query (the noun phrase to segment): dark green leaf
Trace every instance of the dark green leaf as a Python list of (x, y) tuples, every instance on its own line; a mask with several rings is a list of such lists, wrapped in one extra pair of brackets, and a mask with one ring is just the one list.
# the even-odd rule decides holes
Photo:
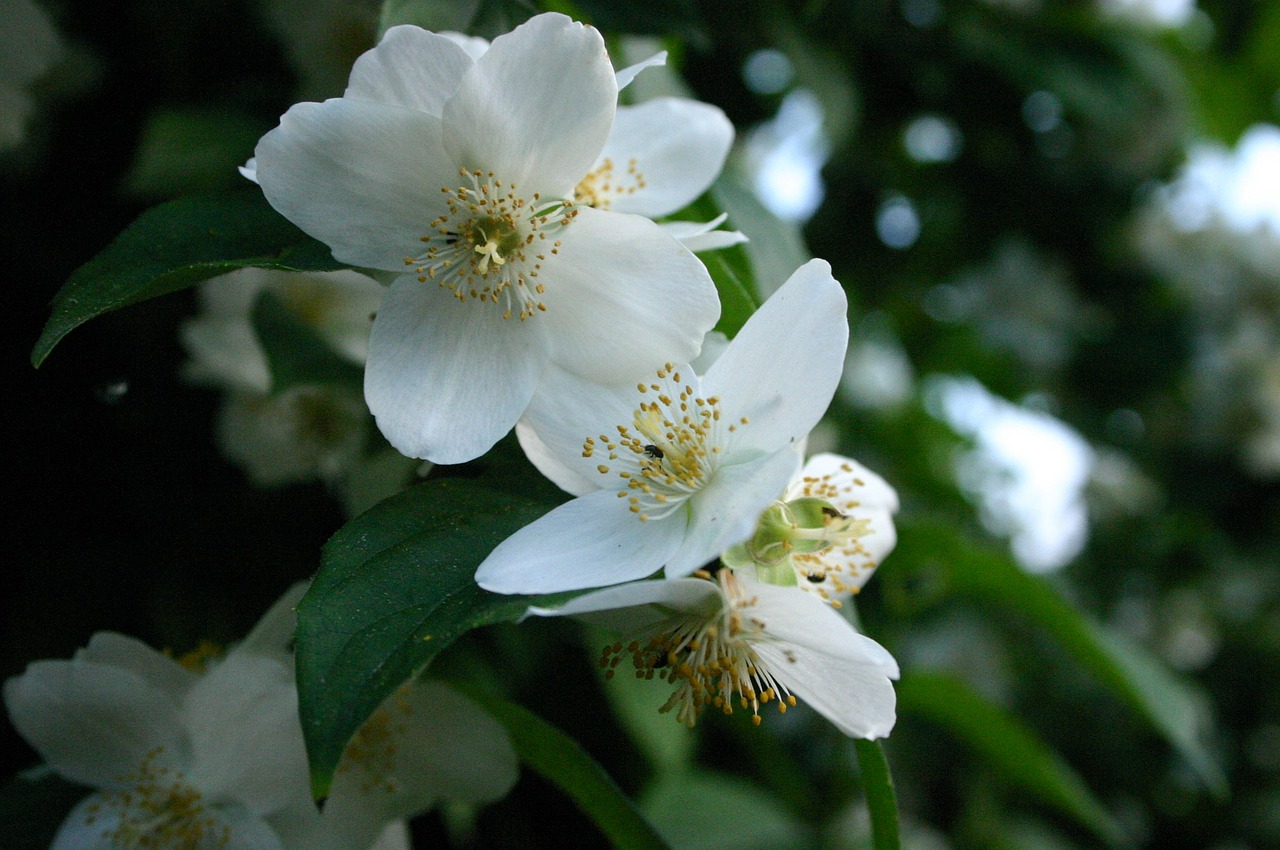
[(522, 707), (476, 689), (465, 689), (466, 693), (481, 704), (504, 725), (522, 762), (564, 791), (600, 829), (614, 847), (626, 850), (644, 850), (668, 846), (602, 767), (568, 735)]
[(386, 696), (420, 670), (457, 637), (479, 626), (518, 619), (530, 604), (555, 604), (574, 594), (534, 597), (497, 595), (481, 590), (473, 580), (478, 565), (498, 543), (554, 506), (553, 502), (503, 493), (473, 481), (445, 478), (426, 482), (377, 505), (339, 530), (324, 548), (321, 568), (298, 609), (297, 652), (302, 723), (311, 761), (313, 789), (323, 797), (348, 741)]
[(269, 292), (263, 292), (254, 303), (252, 318), (255, 330), (266, 355), (271, 375), (273, 393), (279, 393), (293, 386), (323, 383), (343, 383), (359, 388), (362, 382), (363, 368), (343, 358), (300, 318)]
[(900, 850), (900, 842), (897, 803), (891, 773), (881, 744), (877, 741), (858, 739), (854, 742), (862, 777), (864, 791), (870, 815), (874, 850)]
[(188, 197), (164, 203), (145, 212), (98, 255), (75, 271), (55, 296), (51, 315), (32, 353), (32, 364), (38, 367), (66, 334), (88, 320), (120, 308), (157, 296), (175, 292), (215, 276), (246, 267), (304, 271), (329, 271), (347, 267), (333, 260), (327, 247), (307, 236), (272, 209), (257, 188), (240, 191)]
[(697, 5), (693, 0), (605, 0), (575, 0), (573, 5), (597, 27), (604, 31), (648, 35), (677, 35), (697, 45), (706, 44), (706, 38)]
[(944, 674), (915, 672), (902, 678), (896, 688), (901, 711), (923, 717), (944, 728), (967, 745), (1006, 781), (1034, 795), (1044, 803), (1073, 818), (1112, 846), (1124, 843), (1124, 835), (1112, 817), (1068, 764), (1021, 721), (975, 692), (960, 679)]
[(1142, 716), (1180, 752), (1210, 790), (1220, 796), (1226, 793), (1226, 779), (1221, 767), (1205, 745), (1202, 732), (1211, 725), (1207, 700), (1132, 646), (1123, 646), (1069, 603), (1046, 581), (1019, 568), (1008, 556), (970, 543), (955, 529), (936, 522), (902, 523), (895, 562), (917, 564), (927, 575), (924, 584), (933, 584), (935, 601), (952, 592), (1015, 616), (1028, 619), (1048, 632), (1069, 655)]
[(55, 834), (72, 807), (90, 792), (85, 788), (61, 779), (46, 768), (38, 768), (14, 779), (0, 790), (0, 845), (9, 850), (47, 850), (51, 844)]

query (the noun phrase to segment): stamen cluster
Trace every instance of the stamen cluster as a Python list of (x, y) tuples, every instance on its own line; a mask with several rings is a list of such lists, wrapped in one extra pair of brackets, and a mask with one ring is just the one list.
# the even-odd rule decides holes
[(165, 747), (156, 747), (145, 756), (135, 772), (117, 777), (124, 790), (108, 791), (100, 801), (90, 805), (85, 824), (92, 825), (107, 811), (118, 810), (118, 824), (105, 835), (116, 846), (124, 848), (153, 848), (157, 850), (177, 850), (194, 847), (229, 847), (230, 835), (228, 827), (207, 810), (202, 793), (184, 783), (179, 773), (157, 762)]
[(576, 203), (598, 209), (609, 209), (612, 205), (613, 199), (622, 195), (630, 196), (643, 189), (648, 185), (644, 175), (639, 169), (637, 158), (633, 157), (628, 160), (626, 169), (621, 175), (615, 175), (615, 164), (611, 158), (606, 157), (575, 186), (574, 197)]
[(717, 616), (710, 617), (687, 613), (676, 614), (624, 645), (621, 641), (604, 648), (599, 663), (610, 678), (625, 656), (629, 655), (638, 678), (650, 680), (656, 677), (677, 687), (660, 712), (676, 711), (677, 720), (692, 728), (700, 714), (710, 706), (732, 715), (735, 696), (741, 709), (751, 709), (754, 724), (761, 724), (760, 707), (776, 700), (780, 713), (797, 704), (797, 700), (761, 661), (751, 644), (765, 638), (766, 623), (751, 610), (759, 601), (746, 593), (730, 570), (722, 570), (714, 577), (702, 570), (693, 574), (700, 579), (718, 582), (728, 603)]
[(503, 319), (510, 318), (517, 309), (521, 321), (546, 310), (544, 284), (536, 280), (548, 255), (558, 254), (562, 242), (547, 239), (569, 224), (578, 214), (572, 202), (557, 200), (544, 204), (538, 192), (530, 200), (520, 196), (514, 183), (504, 184), (492, 171), (482, 173), (462, 167), (459, 172), (468, 185), (442, 188), (448, 211), (429, 223), (432, 232), (420, 238), (427, 247), (424, 255), (404, 258), (404, 264), (413, 268), (420, 282), (435, 281), (463, 302), (474, 299), (504, 306)]

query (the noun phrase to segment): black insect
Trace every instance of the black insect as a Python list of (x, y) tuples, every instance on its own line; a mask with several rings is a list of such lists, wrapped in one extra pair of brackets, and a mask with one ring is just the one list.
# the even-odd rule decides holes
[(664, 453), (660, 448), (652, 444), (644, 446), (644, 453), (648, 456), (655, 459), (664, 459)]

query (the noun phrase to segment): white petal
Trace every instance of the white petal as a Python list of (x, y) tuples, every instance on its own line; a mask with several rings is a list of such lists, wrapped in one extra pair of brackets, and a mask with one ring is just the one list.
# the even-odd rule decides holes
[(689, 364), (695, 373), (699, 375), (705, 374), (713, 363), (728, 349), (730, 342), (722, 332), (712, 330), (708, 332), (704, 339), (702, 349), (697, 358)]
[[(804, 478), (820, 478), (827, 477), (831, 484), (841, 491), (842, 497), (836, 507), (843, 512), (848, 513), (856, 508), (871, 509), (884, 509), (891, 513), (898, 511), (899, 502), (896, 492), (883, 478), (854, 459), (831, 453), (818, 453), (807, 460), (800, 474)], [(798, 485), (788, 489), (788, 498), (797, 498), (803, 488)]]
[(297, 706), (297, 694), (291, 667), (275, 659), (249, 652), (232, 652), (200, 680), (187, 696), (184, 705), (185, 720), (192, 740), (193, 758), (187, 777), (190, 784), (216, 801), (239, 801), (258, 814), (267, 814), (297, 802), (298, 796), (306, 794), (309, 785), (307, 764)]
[(294, 584), (277, 600), (259, 620), (250, 632), (236, 647), (236, 652), (247, 651), (277, 657), (289, 655), (296, 626), (296, 607), (308, 588), (310, 581), (302, 581)]
[(690, 523), (682, 546), (667, 564), (666, 575), (670, 577), (686, 575), (704, 566), (730, 547), (747, 539), (765, 508), (780, 496), (799, 463), (799, 457), (788, 448), (776, 453), (746, 462), (723, 466), (717, 470), (708, 485), (690, 500)]
[(734, 444), (742, 448), (771, 452), (804, 439), (828, 407), (842, 372), (848, 335), (845, 294), (831, 275), (828, 263), (814, 259), (800, 268), (752, 315), (727, 350), (709, 370), (703, 381), (703, 393), (721, 396), (723, 414), (732, 422), (748, 416), (749, 424), (736, 429)]
[(387, 825), (369, 850), (412, 850), (409, 828), (406, 821), (397, 821)]
[(715, 230), (718, 225), (727, 219), (727, 214), (723, 213), (714, 219), (704, 223), (681, 221), (662, 222), (661, 225), (666, 232), (678, 240), (687, 248), (695, 253), (721, 249), (749, 241), (747, 236), (739, 231)]
[(24, 674), (8, 679), (4, 686), (4, 699), (13, 725), (57, 773), (73, 781), (96, 787), (117, 787), (119, 777), (133, 773), (149, 753), (162, 748), (157, 760), (160, 764), (181, 767), (189, 760), (189, 751), (176, 702), (168, 695), (132, 671), (85, 661), (49, 661), (31, 663)]
[(437, 34), (448, 39), (463, 49), (473, 60), (478, 59), (488, 51), (490, 44), (489, 40), (481, 37), (471, 36), (462, 33), (450, 31), (445, 31)]
[(643, 581), (614, 586), (582, 595), (556, 608), (529, 607), (526, 615), (541, 616), (569, 616), (625, 634), (636, 633), (667, 620), (676, 612), (702, 614), (710, 617), (724, 606), (725, 600), (717, 584), (700, 579), (672, 579)]
[(631, 425), (640, 399), (634, 385), (608, 386), (591, 383), (553, 364), (543, 374), (536, 392), (522, 420), (525, 432), (535, 435), (539, 445), (526, 446), (526, 455), (543, 474), (570, 493), (578, 495), (618, 483), (618, 478), (601, 474), (596, 467), (607, 460), (600, 457), (583, 458), (584, 444), (587, 437), (598, 438), (601, 434), (614, 435), (618, 425)]
[(561, 252), (546, 264), (548, 321), (553, 330), (553, 361), (571, 372), (600, 383), (629, 383), (649, 376), (665, 362), (685, 363), (697, 355), (704, 334), (713, 327), (719, 316), (719, 300), (709, 274), (698, 258), (644, 217), (580, 208), (578, 217), (563, 231)]
[(685, 528), (685, 513), (679, 510), (664, 518), (643, 522), (628, 509), (626, 500), (618, 498), (615, 490), (601, 490), (584, 495), (558, 507), (502, 542), (480, 566), (475, 577), (480, 586), (497, 593), (536, 594), (603, 586), (646, 577), (663, 566), (679, 544)]
[(734, 136), (733, 125), (719, 108), (693, 100), (681, 98), (657, 98), (635, 106), (618, 108), (612, 131), (601, 155), (612, 160), (616, 185), (626, 188), (625, 173), (633, 160), (645, 183), (633, 193), (613, 196), (610, 210), (659, 217), (680, 210), (701, 195), (720, 173)]
[(113, 667), (133, 672), (154, 687), (176, 699), (186, 692), (199, 678), (195, 673), (183, 667), (171, 658), (155, 650), (135, 638), (111, 632), (99, 632), (92, 636), (87, 646), (75, 653), (75, 660)]
[(109, 798), (101, 793), (94, 793), (79, 802), (64, 819), (50, 846), (50, 850), (118, 850), (118, 846), (109, 837), (109, 833), (117, 827), (121, 819), (118, 809), (104, 804)]
[(668, 54), (665, 50), (657, 53), (647, 59), (620, 70), (615, 74), (617, 88), (621, 90), (630, 84), (639, 73), (649, 67), (662, 66), (666, 64)]
[(241, 175), (252, 182), (257, 183), (257, 167), (256, 158), (252, 157), (247, 160), (243, 166), (239, 166), (238, 170)]
[(819, 599), (798, 589), (768, 585), (740, 576), (748, 595), (758, 600), (750, 615), (762, 622), (769, 639), (753, 643), (755, 650), (778, 680), (849, 735), (866, 739), (886, 736), (895, 722), (895, 697), (890, 680), (899, 677), (898, 666), (890, 654), (876, 642), (856, 632), (846, 620)]
[(260, 139), (256, 151), (258, 181), (272, 206), (304, 231), (328, 245), (337, 259), (358, 266), (403, 272), (405, 257), (418, 255), (430, 221), (445, 209), (441, 188), (459, 184), (458, 170), (441, 148), (439, 119), (416, 110), (349, 99), (332, 99), (322, 103), (296, 103), (281, 119), (281, 125)]
[(409, 683), (386, 700), (373, 721), (389, 734), (365, 760), (354, 758), (349, 748), (338, 768), (323, 814), (323, 836), (307, 850), (348, 850), (369, 847), (388, 823), (425, 812), (440, 799), (477, 803), (488, 803), (505, 796), (517, 779), (517, 758), (503, 727), (471, 701), (439, 683)]
[(615, 79), (600, 33), (559, 14), (541, 14), (497, 39), (462, 79), (456, 92), (444, 106), (444, 144), (457, 164), (479, 171), (492, 171), (507, 184), (514, 184), (525, 198), (539, 192), (546, 198), (566, 197), (589, 170), (605, 144), (613, 121), (617, 94)]
[(532, 464), (547, 478), (563, 490), (575, 496), (581, 495), (599, 489), (599, 479), (588, 477), (569, 466), (560, 462), (557, 456), (538, 435), (524, 418), (516, 424), (515, 431), (519, 444)]
[(456, 89), (463, 75), (475, 62), (454, 40), (410, 25), (400, 25), (387, 30), (379, 44), (359, 57), (354, 64), (344, 97), (401, 106), (439, 116), (447, 99)]
[(403, 454), (443, 464), (465, 462), (481, 455), (511, 429), (528, 404), (548, 360), (547, 330), (541, 314), (526, 321), (502, 319), (501, 306), (472, 300), (464, 303), (433, 283), (422, 284), (412, 277), (401, 277), (390, 287), (374, 324), (365, 376), (365, 397), (383, 435)]

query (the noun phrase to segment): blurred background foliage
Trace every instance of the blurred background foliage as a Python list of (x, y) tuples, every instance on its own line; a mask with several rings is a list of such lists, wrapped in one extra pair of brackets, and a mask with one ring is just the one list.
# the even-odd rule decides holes
[[(857, 456), (901, 493), (900, 546), (857, 602), (862, 626), (901, 660), (900, 721), (888, 743), (908, 848), (1280, 847), (1280, 130), (1280, 4), (1244, 1), (800, 0), (546, 2), (595, 23), (631, 59), (663, 45), (680, 77), (647, 71), (629, 95), (642, 98), (679, 84), (726, 111), (740, 131), (733, 162), (711, 197), (753, 241), (745, 250), (764, 295), (809, 253), (828, 259), (850, 294), (852, 338), (846, 380), (814, 445)], [(386, 25), (407, 21), (492, 37), (539, 10), (531, 2), (144, 0), (115, 4), (51, 0), (38, 6), (6, 0), (5, 54), (1, 167), (5, 265), (17, 306), (7, 344), (10, 550), (0, 674), (11, 676), (36, 657), (67, 656), (95, 630), (114, 629), (178, 651), (240, 636), (287, 584), (316, 570), (320, 545), (343, 522), (342, 507), (318, 484), (259, 489), (216, 451), (216, 392), (181, 381), (177, 325), (195, 310), (190, 292), (112, 314), (73, 334), (37, 373), (26, 360), (58, 285), (151, 203), (241, 183), (235, 168), (292, 101), (339, 95), (351, 63)], [(541, 622), (476, 632), (437, 663), (439, 675), (488, 680), (581, 741), (678, 847), (869, 847), (853, 745), (807, 710), (769, 718), (762, 728), (716, 716), (690, 734), (653, 710), (666, 696), (592, 671), (598, 639), (567, 623)], [(528, 774), (509, 799), (478, 814), (449, 808), (415, 824), (420, 841), (510, 848), (603, 840), (555, 789)], [(30, 766), (32, 754), (7, 727), (4, 736), (10, 772)]]

